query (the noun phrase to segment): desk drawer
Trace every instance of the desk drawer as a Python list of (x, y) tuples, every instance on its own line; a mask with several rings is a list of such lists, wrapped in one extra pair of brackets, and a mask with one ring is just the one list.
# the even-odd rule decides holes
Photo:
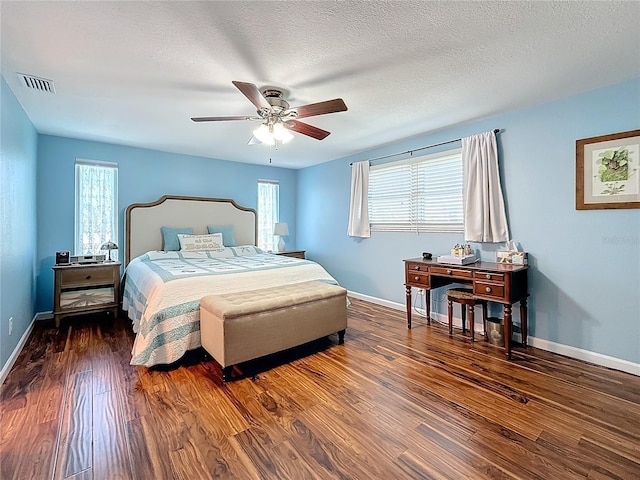
[(406, 269), (407, 273), (412, 272), (421, 272), (425, 273), (428, 272), (429, 268), (428, 266), (423, 264), (411, 262), (407, 262), (406, 267)]
[(407, 270), (406, 275), (406, 284), (420, 288), (429, 288), (429, 275), (425, 271), (425, 273)]
[(473, 273), (476, 280), (485, 280), (493, 282), (504, 282), (504, 274), (492, 272), (482, 271), (477, 271)]
[(505, 289), (504, 284), (492, 283), (478, 281), (476, 280), (473, 285), (473, 291), (475, 295), (481, 296), (487, 298), (492, 297), (496, 299), (500, 300), (504, 299), (505, 293)]
[(438, 275), (443, 277), (447, 277), (465, 279), (471, 279), (473, 274), (472, 270), (467, 270), (457, 269), (453, 266), (451, 267), (431, 267), (431, 271), (434, 275)]
[(110, 266), (105, 267), (79, 268), (70, 268), (67, 270), (62, 270), (60, 273), (61, 277), (61, 287), (66, 288), (72, 286), (97, 285), (104, 284), (111, 284), (114, 280), (114, 269)]

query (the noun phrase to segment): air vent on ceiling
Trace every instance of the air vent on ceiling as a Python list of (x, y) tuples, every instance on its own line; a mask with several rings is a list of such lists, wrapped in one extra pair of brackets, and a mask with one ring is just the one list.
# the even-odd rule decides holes
[(49, 93), (55, 94), (55, 90), (53, 81), (37, 77), (30, 75), (18, 73), (18, 76), (23, 86), (36, 90)]

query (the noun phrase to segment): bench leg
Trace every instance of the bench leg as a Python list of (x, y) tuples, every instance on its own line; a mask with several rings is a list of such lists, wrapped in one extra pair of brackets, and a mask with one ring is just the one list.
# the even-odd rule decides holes
[(338, 336), (338, 344), (340, 345), (344, 344), (344, 338), (346, 330), (344, 329), (337, 332)]
[(227, 382), (231, 380), (233, 366), (222, 367), (222, 378), (223, 382)]

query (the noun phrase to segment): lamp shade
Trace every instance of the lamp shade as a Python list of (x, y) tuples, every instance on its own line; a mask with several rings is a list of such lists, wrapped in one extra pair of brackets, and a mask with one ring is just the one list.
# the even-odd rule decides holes
[(101, 250), (108, 250), (108, 261), (111, 261), (111, 251), (113, 250), (117, 250), (118, 248), (117, 244), (111, 241), (106, 242), (101, 245)]
[(101, 249), (102, 250), (114, 250), (118, 249), (118, 246), (113, 242), (109, 241), (102, 244)]
[(276, 236), (284, 236), (289, 235), (288, 227), (287, 223), (283, 222), (279, 223), (275, 223), (274, 228), (274, 233), (272, 233)]

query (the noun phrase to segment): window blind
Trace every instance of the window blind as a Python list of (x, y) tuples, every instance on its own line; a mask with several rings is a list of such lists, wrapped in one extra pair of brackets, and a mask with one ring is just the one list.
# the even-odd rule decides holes
[(369, 211), (371, 230), (376, 231), (454, 232), (463, 232), (462, 181), (463, 183), (461, 150), (458, 149), (384, 164), (371, 167), (369, 181)]

